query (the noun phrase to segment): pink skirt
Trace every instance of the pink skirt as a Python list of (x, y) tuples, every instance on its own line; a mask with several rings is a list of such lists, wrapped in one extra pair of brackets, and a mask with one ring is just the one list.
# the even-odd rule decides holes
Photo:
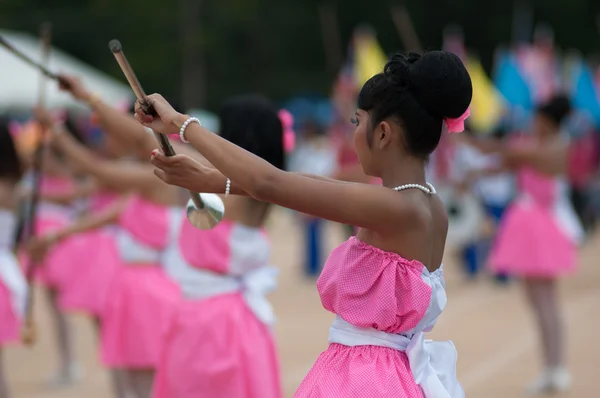
[[(67, 268), (71, 254), (68, 243), (71, 239), (67, 239), (51, 248), (42, 263), (36, 265), (35, 276), (35, 280), (44, 286), (60, 289), (64, 283), (63, 278), (67, 273), (65, 267)], [(42, 217), (37, 220), (36, 225), (36, 234), (38, 236), (62, 229), (68, 225), (69, 219), (59, 216), (51, 217)], [(19, 258), (25, 269), (30, 266), (30, 261), (28, 257), (25, 253), (19, 253)]]
[(69, 274), (63, 277), (64, 285), (59, 297), (59, 306), (63, 309), (69, 311), (80, 311), (100, 318), (104, 311), (111, 284), (121, 262), (114, 235), (108, 230), (97, 230), (75, 236), (71, 241), (64, 245), (69, 247), (70, 255), (68, 270)]
[(12, 301), (10, 292), (1, 280), (0, 283), (0, 346), (10, 343), (16, 342), (19, 340), (20, 326), (20, 320), (15, 311)]
[(153, 398), (203, 398), (224, 397), (247, 398), (283, 398), (276, 348), (272, 332), (267, 326), (257, 319), (248, 307), (240, 294), (234, 293), (201, 300), (181, 301), (170, 325), (155, 378)]
[(550, 210), (544, 208), (538, 205), (528, 205), (517, 202), (507, 210), (501, 221), (497, 236), (490, 256), (489, 265), (493, 271), (519, 276), (530, 277), (553, 278), (563, 274), (571, 273), (576, 270), (578, 249), (576, 242), (561, 230)]
[(113, 368), (144, 369), (151, 369), (157, 366), (162, 345), (168, 323), (172, 316), (177, 303), (180, 299), (180, 293), (178, 285), (171, 281), (159, 266), (152, 264), (144, 265), (124, 265), (119, 268), (112, 281), (103, 317), (101, 341), (101, 357), (104, 364)]
[(321, 354), (295, 393), (294, 398), (347, 398), (351, 397), (370, 398), (424, 398), (421, 388), (416, 383), (411, 372), (406, 354), (392, 348), (373, 346), (364, 346), (350, 347), (337, 344), (331, 344), (328, 349)]

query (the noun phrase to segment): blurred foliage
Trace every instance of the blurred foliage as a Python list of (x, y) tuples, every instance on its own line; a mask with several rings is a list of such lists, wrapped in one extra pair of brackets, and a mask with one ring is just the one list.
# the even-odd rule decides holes
[[(328, 94), (334, 77), (327, 69), (319, 11), (319, 0), (18, 0), (0, 0), (0, 28), (25, 31), (36, 34), (40, 23), (46, 20), (53, 22), (53, 43), (60, 48), (122, 80), (122, 75), (106, 44), (115, 37), (122, 41), (125, 52), (147, 92), (160, 92), (173, 101), (179, 101), (182, 84), (181, 39), (187, 30), (180, 23), (191, 2), (201, 2), (197, 32), (191, 42), (197, 47), (204, 62), (205, 104), (184, 104), (212, 108), (230, 95), (249, 91), (262, 92), (277, 100), (304, 93)], [(496, 46), (511, 40), (513, 17), (513, 3), (505, 1), (452, 0), (409, 0), (405, 2), (421, 42), (426, 49), (440, 48), (442, 39), (442, 31), (449, 23), (456, 23), (463, 27), (467, 46), (478, 52), (489, 71)], [(557, 43), (563, 48), (577, 48), (588, 54), (599, 49), (600, 35), (595, 19), (600, 9), (600, 0), (532, 0), (535, 22), (544, 21), (553, 26)], [(353, 29), (357, 24), (368, 23), (375, 28), (384, 50), (389, 53), (402, 49), (398, 34), (390, 16), (390, 5), (400, 3), (388, 0), (340, 0), (328, 2), (336, 5), (342, 44), (345, 50)]]

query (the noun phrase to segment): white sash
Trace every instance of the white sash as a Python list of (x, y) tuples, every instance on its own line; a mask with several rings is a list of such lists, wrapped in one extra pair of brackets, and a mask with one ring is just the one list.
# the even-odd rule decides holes
[(16, 257), (10, 249), (13, 239), (13, 234), (15, 230), (17, 221), (13, 212), (4, 209), (0, 209), (0, 281), (5, 285), (9, 292), (11, 303), (15, 312), (19, 317), (23, 317), (25, 311), (27, 291), (27, 283), (19, 263)]
[(178, 245), (178, 240), (181, 226), (183, 209), (173, 208), (171, 212), (170, 237), (170, 246), (165, 252), (163, 262), (166, 271), (180, 286), (184, 296), (191, 299), (203, 299), (229, 293), (241, 292), (248, 306), (258, 319), (267, 325), (273, 325), (275, 320), (274, 310), (265, 296), (277, 287), (277, 277), (278, 271), (275, 267), (265, 266), (247, 272), (242, 276), (224, 275), (193, 267), (187, 263), (181, 254)]
[[(578, 245), (582, 243), (585, 234), (577, 216), (571, 204), (565, 195), (559, 195), (555, 201), (551, 210), (554, 221), (561, 232), (575, 244)], [(517, 202), (524, 206), (532, 206), (536, 203), (531, 195), (527, 193), (523, 193), (517, 198)]]
[(350, 346), (362, 346), (366, 345), (386, 347), (406, 352), (411, 370), (416, 383), (420, 386), (426, 398), (465, 398), (465, 393), (456, 376), (456, 369), (457, 353), (454, 345), (451, 341), (439, 342), (424, 339), (424, 332), (419, 332), (411, 337), (399, 334), (386, 333), (372, 328), (361, 328), (351, 325), (337, 315), (329, 331), (329, 342)]
[(0, 279), (7, 288), (11, 296), (11, 303), (16, 314), (21, 318), (24, 316), (27, 296), (27, 283), (16, 258), (12, 252), (8, 249), (4, 249), (0, 248)]
[(257, 317), (264, 323), (268, 325), (273, 325), (275, 320), (274, 310), (265, 296), (277, 287), (277, 278), (278, 270), (275, 268), (266, 266), (248, 272), (240, 277), (236, 277), (229, 275), (221, 275), (202, 270), (196, 270), (193, 282), (191, 281), (182, 283), (181, 286), (185, 297), (193, 299), (203, 299), (229, 293), (241, 291), (248, 306)]

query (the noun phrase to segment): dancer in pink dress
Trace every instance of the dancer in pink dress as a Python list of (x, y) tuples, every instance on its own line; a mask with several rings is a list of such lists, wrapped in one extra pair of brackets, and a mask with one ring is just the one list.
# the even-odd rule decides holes
[(104, 313), (102, 327), (102, 362), (111, 368), (124, 369), (129, 373), (133, 391), (138, 398), (149, 398), (154, 374), (159, 362), (160, 352), (166, 329), (180, 296), (180, 290), (176, 283), (169, 279), (162, 268), (164, 250), (170, 245), (169, 236), (170, 215), (168, 207), (136, 195), (131, 199), (119, 218), (120, 231), (117, 240), (119, 251), (123, 264), (119, 269), (113, 281)]
[[(69, 242), (70, 256), (70, 276), (65, 279), (65, 284), (59, 296), (59, 306), (66, 311), (82, 312), (93, 317), (99, 327), (106, 303), (112, 279), (121, 263), (116, 241), (117, 228), (113, 224), (105, 227), (89, 231), (75, 235)], [(88, 210), (88, 214), (101, 214), (110, 210), (119, 200), (120, 195), (107, 191), (99, 191), (91, 196)], [(94, 257), (90, 257), (91, 252), (95, 253)]]
[(383, 186), (346, 182), (282, 171), (255, 155), (207, 130), (186, 115), (179, 114), (158, 94), (149, 96), (159, 115), (146, 115), (137, 107), (136, 116), (141, 123), (165, 134), (178, 133), (192, 144), (216, 169), (206, 167), (183, 156), (155, 159), (153, 163), (163, 170), (157, 174), (169, 183), (204, 192), (222, 192), (230, 189), (232, 194), (244, 195), (334, 221), (359, 226), (360, 231), (332, 253), (317, 284), (324, 307), (338, 315), (330, 331), (330, 346), (320, 357), (297, 391), (295, 397), (428, 397), (464, 397), (464, 392), (456, 378), (456, 350), (451, 342), (424, 341), (424, 333), (430, 330), (447, 303), (441, 266), (448, 225), (448, 221), (443, 204), (425, 178), (425, 164), (428, 156), (437, 146), (445, 123), (449, 131), (462, 131), (472, 95), (471, 80), (460, 59), (451, 53), (434, 51), (422, 55), (395, 55), (383, 71), (366, 82), (360, 93), (355, 118), (355, 145), (360, 163), (367, 175), (382, 178)]
[(560, 133), (561, 122), (570, 111), (568, 98), (555, 97), (537, 110), (531, 137), (527, 137), (518, 145), (474, 143), (488, 152), (499, 152), (504, 160), (504, 167), (516, 170), (520, 193), (514, 203), (503, 216), (490, 259), (490, 266), (494, 271), (520, 276), (523, 280), (527, 297), (533, 309), (541, 336), (545, 368), (541, 376), (528, 387), (531, 393), (543, 393), (553, 390), (563, 391), (569, 389), (572, 379), (565, 366), (564, 337), (561, 314), (558, 303), (557, 279), (576, 270), (579, 243), (583, 237), (583, 231), (569, 200), (565, 178), (567, 167), (568, 145)]
[[(69, 262), (70, 252), (66, 241), (54, 248), (38, 259), (37, 267), (34, 274), (35, 280), (44, 287), (44, 291), (47, 295), (55, 330), (56, 343), (59, 357), (59, 365), (57, 371), (49, 379), (47, 384), (51, 387), (59, 387), (75, 383), (80, 377), (80, 369), (74, 357), (72, 330), (65, 313), (58, 305), (58, 296), (64, 284), (64, 277), (68, 274), (66, 266)], [(44, 234), (63, 227), (71, 221), (74, 215), (74, 209), (69, 205), (47, 200), (47, 197), (70, 195), (76, 189), (76, 185), (66, 165), (56, 152), (48, 150), (44, 153), (40, 192), (41, 199), (38, 205), (38, 212), (35, 222), (36, 234)], [(39, 136), (39, 125), (33, 121), (23, 126), (12, 124), (11, 134), (18, 139), (26, 141), (28, 136)], [(34, 149), (30, 143), (27, 148), (20, 151), (21, 158), (25, 164), (30, 164)], [(26, 201), (31, 187), (26, 175), (21, 200)], [(25, 268), (29, 267), (30, 262), (25, 252), (18, 254)]]
[[(212, 230), (200, 231), (193, 228), (179, 208), (173, 218), (171, 245), (165, 255), (166, 270), (180, 285), (184, 298), (180, 303), (169, 326), (158, 369), (153, 394), (154, 398), (198, 398), (207, 397), (266, 398), (282, 398), (282, 391), (278, 359), (272, 328), (274, 317), (271, 307), (264, 295), (276, 287), (276, 270), (269, 266), (271, 246), (263, 226), (270, 204), (247, 197), (230, 197), (225, 199), (226, 218)], [(220, 113), (220, 136), (250, 151), (281, 170), (284, 166), (283, 128), (276, 109), (264, 98), (251, 96), (232, 98), (224, 104)], [(153, 159), (164, 158), (157, 153)]]
[[(118, 222), (119, 226), (117, 245), (122, 265), (112, 279), (106, 305), (102, 312), (102, 362), (112, 369), (117, 397), (126, 397), (128, 391), (140, 398), (149, 398), (154, 370), (157, 364), (162, 333), (159, 325), (166, 325), (170, 309), (180, 296), (178, 286), (168, 278), (160, 266), (162, 253), (168, 245), (168, 206), (176, 206), (181, 204), (180, 190), (163, 184), (154, 174), (152, 166), (133, 160), (114, 160), (101, 158), (66, 134), (63, 127), (54, 123), (47, 113), (42, 110), (37, 110), (38, 119), (53, 130), (52, 145), (60, 150), (78, 169), (96, 179), (100, 184), (123, 194), (123, 198), (102, 213), (89, 215), (63, 229), (40, 238), (30, 244), (32, 253), (43, 253), (55, 244), (71, 236)], [(127, 200), (129, 194), (134, 195)]]
[(0, 398), (9, 398), (9, 393), (7, 383), (5, 379), (4, 369), (3, 346), (19, 342), (21, 321), (25, 311), (27, 284), (21, 268), (13, 251), (14, 240), (16, 231), (16, 221), (15, 212), (17, 205), (17, 185), (22, 175), (22, 168), (16, 148), (8, 129), (8, 124), (6, 120), (0, 118)]

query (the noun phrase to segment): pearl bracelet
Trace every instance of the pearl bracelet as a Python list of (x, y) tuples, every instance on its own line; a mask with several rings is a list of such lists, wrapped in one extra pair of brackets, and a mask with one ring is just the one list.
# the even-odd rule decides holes
[(230, 194), (231, 182), (229, 178), (227, 178), (226, 182), (225, 197), (226, 197)]
[(94, 109), (98, 102), (100, 102), (101, 99), (96, 93), (92, 94), (88, 97), (87, 103), (90, 107), (90, 108)]
[(185, 131), (189, 124), (195, 122), (201, 125), (199, 118), (191, 117), (185, 121), (181, 127), (179, 135), (182, 142), (187, 143), (189, 143), (189, 141), (185, 139)]

